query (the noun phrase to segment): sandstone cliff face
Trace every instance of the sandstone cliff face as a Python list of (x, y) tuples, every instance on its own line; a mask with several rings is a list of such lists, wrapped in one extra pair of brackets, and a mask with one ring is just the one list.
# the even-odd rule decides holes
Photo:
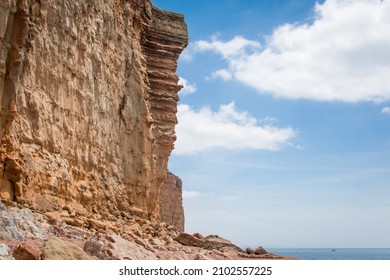
[(180, 178), (169, 172), (162, 188), (160, 200), (160, 205), (161, 221), (166, 223), (172, 225), (176, 226), (180, 231), (184, 231), (184, 211), (182, 201), (182, 182)]
[(153, 220), (160, 220), (160, 193), (167, 171), (167, 163), (175, 138), (177, 92), (181, 88), (177, 85), (176, 64), (178, 57), (187, 44), (187, 30), (182, 16), (157, 9), (147, 0), (97, 0), (93, 1), (47, 0), (0, 0), (0, 94), (1, 106), (0, 197), (27, 204), (32, 208), (48, 210), (68, 205), (80, 212), (96, 213), (105, 218), (125, 212)]

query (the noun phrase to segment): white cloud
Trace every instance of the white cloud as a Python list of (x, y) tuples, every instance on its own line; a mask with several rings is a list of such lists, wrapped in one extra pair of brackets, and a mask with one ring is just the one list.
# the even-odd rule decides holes
[(233, 79), (232, 78), (232, 74), (226, 69), (222, 69), (218, 70), (212, 73), (212, 79), (215, 79), (219, 78), (225, 80), (225, 81)]
[(183, 86), (184, 87), (180, 90), (179, 94), (184, 95), (184, 96), (187, 95), (195, 93), (197, 90), (196, 85), (194, 84), (190, 84), (187, 80), (182, 77), (179, 77), (179, 81), (178, 84)]
[(286, 24), (275, 29), (272, 35), (267, 38), (266, 46), (261, 47), (260, 43), (238, 36), (227, 42), (215, 39), (208, 41), (199, 41), (194, 44), (195, 51), (211, 51), (219, 54), (227, 63), (228, 70), (236, 80), (255, 89), (261, 93), (268, 93), (278, 97), (293, 99), (307, 99), (321, 101), (332, 101), (355, 102), (367, 101), (380, 102), (390, 99), (390, 57), (389, 53), (390, 45), (390, 0), (328, 0), (321, 4), (316, 4), (314, 11), (314, 21), (310, 24)]
[(217, 112), (214, 112), (205, 106), (198, 111), (187, 105), (178, 105), (178, 118), (179, 122), (176, 127), (177, 141), (175, 145), (174, 153), (178, 155), (194, 154), (199, 152), (206, 151), (216, 148), (223, 149), (251, 149), (278, 150), (290, 142), (288, 141), (297, 134), (292, 128), (280, 128), (267, 124), (262, 126), (258, 125), (259, 121), (247, 112), (241, 112), (237, 111), (233, 102), (226, 105), (221, 105)]
[(381, 111), (382, 114), (390, 114), (390, 107), (384, 107)]
[(183, 191), (182, 197), (184, 198), (182, 199), (190, 199), (198, 197), (200, 194), (200, 193), (193, 191)]
[(269, 125), (276, 123), (277, 123), (277, 119), (268, 116), (260, 120), (260, 123), (264, 124)]
[(228, 58), (235, 57), (245, 54), (245, 52), (258, 48), (261, 46), (259, 42), (249, 40), (241, 36), (235, 36), (231, 41), (225, 42), (220, 41), (215, 38), (212, 39), (211, 42), (205, 41), (204, 40), (196, 41), (192, 46), (195, 52), (212, 51), (222, 55), (224, 58)]

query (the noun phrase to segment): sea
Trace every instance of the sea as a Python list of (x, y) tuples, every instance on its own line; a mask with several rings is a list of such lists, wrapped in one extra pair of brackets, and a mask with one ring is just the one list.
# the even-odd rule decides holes
[(334, 249), (330, 248), (324, 249), (320, 248), (314, 249), (308, 249), (301, 248), (297, 249), (269, 249), (266, 251), (282, 256), (288, 256), (295, 257), (302, 260), (390, 260), (390, 248), (382, 249), (342, 249), (336, 248)]

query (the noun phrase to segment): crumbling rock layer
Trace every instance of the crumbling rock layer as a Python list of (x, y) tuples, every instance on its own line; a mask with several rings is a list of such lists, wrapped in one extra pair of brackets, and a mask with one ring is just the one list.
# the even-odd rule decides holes
[(98, 0), (94, 1), (46, 0), (0, 0), (0, 92), (1, 108), (0, 195), (2, 199), (26, 204), (33, 209), (52, 210), (64, 205), (83, 213), (97, 213), (107, 220), (123, 212), (158, 221), (160, 217), (160, 201), (161, 189), (167, 173), (167, 162), (175, 141), (176, 107), (180, 88), (176, 74), (177, 59), (187, 44), (187, 30), (183, 16), (157, 9), (147, 0)]

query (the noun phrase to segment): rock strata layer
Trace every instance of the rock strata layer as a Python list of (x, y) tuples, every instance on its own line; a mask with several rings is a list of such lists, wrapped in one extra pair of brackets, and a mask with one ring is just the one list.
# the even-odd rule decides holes
[[(72, 1), (68, 0), (1, 0), (0, 5), (0, 99), (1, 103), (0, 122), (0, 198), (4, 201), (15, 201), (30, 208), (53, 211), (65, 205), (81, 214), (94, 213), (111, 220), (123, 212), (156, 221), (160, 221), (160, 194), (167, 172), (167, 162), (175, 141), (176, 109), (180, 87), (175, 73), (178, 57), (187, 44), (187, 30), (183, 16), (157, 9), (147, 0)], [(73, 223), (84, 223), (80, 220)]]

